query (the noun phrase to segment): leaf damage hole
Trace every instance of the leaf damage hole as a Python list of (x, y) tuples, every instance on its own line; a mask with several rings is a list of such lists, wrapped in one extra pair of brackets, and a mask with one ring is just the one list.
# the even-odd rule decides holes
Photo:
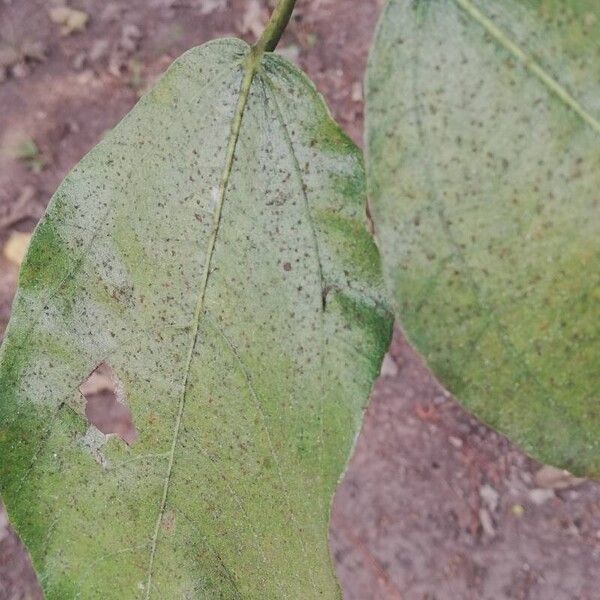
[(133, 421), (131, 412), (125, 403), (125, 397), (123, 387), (113, 370), (108, 364), (101, 362), (78, 388), (86, 400), (85, 413), (88, 422), (105, 435), (116, 434), (130, 446), (138, 439), (138, 433)]

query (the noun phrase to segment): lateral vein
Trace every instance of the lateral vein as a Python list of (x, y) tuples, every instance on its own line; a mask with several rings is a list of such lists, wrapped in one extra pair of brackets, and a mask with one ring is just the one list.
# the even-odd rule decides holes
[(559, 99), (573, 111), (596, 132), (600, 134), (600, 121), (592, 115), (557, 81), (540, 65), (529, 56), (505, 33), (487, 16), (482, 12), (469, 0), (455, 0), (456, 4), (479, 24), (501, 45), (518, 59), (523, 65), (528, 70), (553, 92)]

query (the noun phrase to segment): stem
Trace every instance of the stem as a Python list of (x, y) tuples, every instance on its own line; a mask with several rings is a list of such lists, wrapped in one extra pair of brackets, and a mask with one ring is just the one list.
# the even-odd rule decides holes
[(279, 0), (278, 4), (274, 10), (268, 23), (262, 35), (253, 47), (254, 54), (260, 55), (265, 52), (272, 52), (276, 47), (290, 19), (296, 0)]

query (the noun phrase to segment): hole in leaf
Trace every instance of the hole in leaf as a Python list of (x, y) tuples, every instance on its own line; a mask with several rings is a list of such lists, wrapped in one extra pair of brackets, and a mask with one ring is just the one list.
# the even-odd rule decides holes
[(109, 365), (101, 362), (80, 386), (80, 391), (86, 399), (85, 414), (88, 422), (106, 435), (111, 434), (116, 434), (129, 445), (133, 444), (139, 435), (134, 425), (131, 412), (126, 405), (122, 385)]

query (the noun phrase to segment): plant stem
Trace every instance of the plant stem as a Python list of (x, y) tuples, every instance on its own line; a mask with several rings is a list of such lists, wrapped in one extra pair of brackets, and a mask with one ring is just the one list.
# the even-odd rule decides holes
[(294, 8), (296, 0), (279, 0), (278, 4), (274, 10), (268, 23), (262, 35), (253, 47), (254, 54), (260, 55), (265, 52), (272, 52), (276, 47), (288, 23)]

